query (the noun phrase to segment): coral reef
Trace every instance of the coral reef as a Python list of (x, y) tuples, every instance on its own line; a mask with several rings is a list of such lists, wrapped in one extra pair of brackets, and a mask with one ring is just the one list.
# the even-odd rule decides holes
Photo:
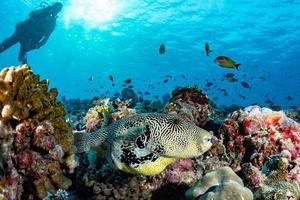
[(63, 175), (63, 170), (68, 170), (71, 172), (76, 166), (74, 155), (73, 138), (71, 125), (66, 122), (64, 118), (66, 113), (63, 104), (55, 100), (58, 94), (57, 89), (51, 89), (48, 92), (48, 80), (39, 81), (39, 76), (33, 73), (27, 64), (22, 66), (5, 68), (0, 72), (0, 108), (1, 112), (0, 119), (0, 130), (1, 158), (3, 169), (3, 176), (0, 177), (0, 193), (6, 199), (25, 199), (35, 197), (44, 198), (48, 192), (55, 192), (59, 188), (67, 188), (71, 185), (71, 181)]
[(300, 198), (300, 188), (297, 184), (297, 179), (299, 182), (299, 177), (295, 177), (294, 175), (299, 176), (299, 171), (295, 175), (295, 169), (299, 170), (299, 163), (292, 163), (286, 156), (284, 151), (281, 155), (273, 155), (268, 158), (264, 164), (262, 172), (260, 172), (258, 168), (250, 164), (250, 163), (242, 165), (242, 171), (245, 176), (249, 186), (254, 192), (254, 199), (264, 199), (268, 200), (275, 199), (281, 200), (290, 199), (294, 199), (296, 200)]
[(211, 106), (210, 107), (208, 96), (204, 94), (196, 87), (189, 87), (181, 88), (179, 87), (172, 92), (172, 97), (167, 105), (166, 104), (165, 112), (170, 113), (176, 113), (180, 115), (182, 117), (188, 120), (193, 122), (197, 125), (201, 127), (205, 125), (208, 120), (210, 114)]
[(121, 92), (121, 100), (124, 101), (130, 100), (130, 105), (127, 105), (127, 107), (134, 107), (138, 101), (138, 97), (135, 93), (133, 89), (129, 88), (124, 88)]
[(233, 112), (229, 118), (225, 120), (224, 124), (220, 127), (220, 132), (224, 139), (224, 144), (226, 148), (227, 154), (234, 163), (230, 163), (233, 168), (238, 170), (241, 162), (246, 163), (251, 162), (252, 164), (260, 169), (268, 156), (275, 154), (280, 154), (282, 150), (288, 151), (291, 155), (291, 159), (294, 160), (300, 156), (300, 125), (296, 122), (289, 118), (282, 112), (276, 112), (266, 108), (262, 108), (258, 106), (252, 106), (244, 108), (246, 109)]
[(103, 127), (107, 126), (110, 121), (110, 115), (111, 117), (110, 111), (111, 107), (112, 106), (108, 105), (109, 99), (105, 98), (102, 99), (97, 101), (96, 105), (93, 107), (89, 109), (84, 118), (85, 122), (85, 129), (87, 132), (91, 132), (97, 130), (95, 129)]
[(253, 198), (253, 194), (249, 189), (245, 187), (241, 178), (236, 175), (230, 167), (222, 167), (208, 173), (203, 177), (190, 189), (186, 191), (186, 197), (189, 199), (194, 199), (198, 197), (203, 200), (208, 199), (223, 200), (221, 199), (252, 200)]

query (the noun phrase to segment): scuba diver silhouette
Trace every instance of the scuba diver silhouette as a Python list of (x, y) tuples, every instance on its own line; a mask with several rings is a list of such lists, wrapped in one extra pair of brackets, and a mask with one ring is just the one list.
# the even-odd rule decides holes
[(27, 58), (26, 53), (32, 50), (37, 49), (44, 45), (53, 31), (56, 25), (57, 14), (61, 11), (62, 7), (62, 3), (57, 2), (52, 5), (48, 6), (44, 8), (32, 11), (29, 15), (29, 19), (26, 20), (17, 24), (15, 32), (8, 38), (3, 41), (0, 45), (0, 53), (1, 53), (17, 43), (18, 42), (20, 43), (20, 47), (18, 59), (23, 64), (27, 63)]

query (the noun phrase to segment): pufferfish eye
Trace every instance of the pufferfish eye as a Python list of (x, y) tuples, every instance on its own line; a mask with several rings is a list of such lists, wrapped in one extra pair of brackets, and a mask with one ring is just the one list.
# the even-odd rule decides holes
[(211, 143), (212, 139), (211, 137), (204, 137), (203, 139), (204, 143)]

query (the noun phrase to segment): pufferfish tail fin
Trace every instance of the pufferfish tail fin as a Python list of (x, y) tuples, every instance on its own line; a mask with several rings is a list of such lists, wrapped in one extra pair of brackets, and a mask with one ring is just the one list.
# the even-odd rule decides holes
[(87, 133), (84, 131), (75, 131), (74, 134), (74, 145), (75, 145), (77, 149), (77, 153), (82, 153), (88, 151), (90, 149), (89, 140), (89, 133)]
[(81, 153), (84, 152), (89, 151), (91, 147), (99, 146), (103, 144), (106, 140), (108, 135), (105, 130), (106, 129), (100, 129), (96, 131), (91, 133), (88, 133), (84, 131), (78, 131), (74, 132), (74, 145), (75, 145), (77, 149), (77, 153)]

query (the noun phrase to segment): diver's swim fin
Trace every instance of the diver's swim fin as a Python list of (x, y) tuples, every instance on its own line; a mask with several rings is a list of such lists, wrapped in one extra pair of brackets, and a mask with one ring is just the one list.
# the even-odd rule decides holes
[(4, 52), (6, 50), (17, 43), (18, 41), (15, 35), (12, 36), (4, 40), (0, 45), (0, 53)]

